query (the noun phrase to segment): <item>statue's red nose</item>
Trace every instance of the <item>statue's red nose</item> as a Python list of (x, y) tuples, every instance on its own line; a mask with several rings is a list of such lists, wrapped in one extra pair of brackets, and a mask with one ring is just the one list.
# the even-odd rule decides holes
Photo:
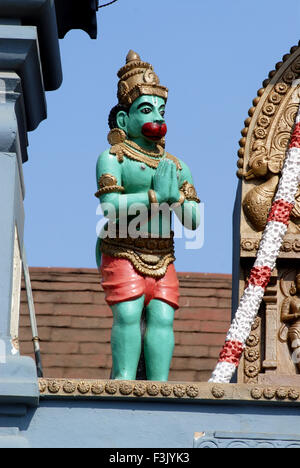
[(147, 122), (149, 123), (144, 124), (142, 128), (142, 131), (143, 135), (150, 139), (159, 140), (165, 136), (167, 132), (167, 126), (164, 122), (163, 124), (155, 123)]

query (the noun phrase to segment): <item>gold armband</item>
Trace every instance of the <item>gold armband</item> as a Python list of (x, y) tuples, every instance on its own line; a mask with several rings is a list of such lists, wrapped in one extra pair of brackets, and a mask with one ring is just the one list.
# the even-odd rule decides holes
[(99, 197), (102, 195), (115, 192), (123, 193), (125, 191), (124, 187), (117, 185), (117, 180), (115, 176), (108, 174), (103, 174), (100, 178), (98, 182), (98, 186), (99, 190), (95, 193), (95, 197)]
[(181, 193), (182, 191), (184, 195), (186, 200), (189, 201), (194, 201), (198, 203), (200, 203), (200, 199), (198, 198), (196, 190), (194, 186), (187, 181), (185, 181), (182, 185), (180, 189)]
[(148, 191), (148, 194), (150, 205), (154, 204), (158, 204), (158, 202), (157, 198), (156, 193), (155, 191), (151, 189), (151, 190)]
[(179, 199), (177, 203), (180, 205), (183, 205), (186, 199), (184, 192), (181, 190), (179, 191), (180, 195)]

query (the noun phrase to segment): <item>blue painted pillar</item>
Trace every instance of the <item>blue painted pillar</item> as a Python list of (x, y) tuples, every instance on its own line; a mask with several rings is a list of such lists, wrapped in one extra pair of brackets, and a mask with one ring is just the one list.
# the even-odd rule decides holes
[(24, 196), (24, 189), (22, 165), (22, 149), (26, 148), (26, 138), (24, 134), (25, 128), (25, 114), (20, 76), (13, 72), (0, 72), (0, 260), (0, 397), (0, 403), (6, 401), (27, 403), (36, 406), (39, 396), (38, 385), (35, 364), (32, 359), (20, 356), (18, 350), (18, 330), (20, 295), (21, 261), (23, 246), (24, 214), (23, 202)]

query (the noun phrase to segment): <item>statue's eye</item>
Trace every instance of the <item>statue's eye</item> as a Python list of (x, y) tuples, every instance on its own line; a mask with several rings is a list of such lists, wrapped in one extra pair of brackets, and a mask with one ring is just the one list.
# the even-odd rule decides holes
[(141, 111), (142, 113), (147, 114), (151, 113), (152, 111), (152, 109), (150, 108), (143, 108)]

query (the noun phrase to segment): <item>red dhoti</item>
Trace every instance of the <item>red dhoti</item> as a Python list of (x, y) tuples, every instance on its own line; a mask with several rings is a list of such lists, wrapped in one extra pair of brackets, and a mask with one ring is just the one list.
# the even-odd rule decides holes
[(153, 278), (148, 276), (144, 276), (136, 271), (129, 260), (111, 257), (102, 253), (102, 261), (100, 271), (102, 275), (102, 285), (106, 295), (106, 301), (110, 306), (122, 302), (137, 299), (145, 294), (145, 303), (146, 307), (153, 299), (161, 300), (167, 303), (176, 310), (179, 306), (179, 283), (175, 269), (174, 264), (170, 264), (167, 269), (166, 274), (161, 278)]

